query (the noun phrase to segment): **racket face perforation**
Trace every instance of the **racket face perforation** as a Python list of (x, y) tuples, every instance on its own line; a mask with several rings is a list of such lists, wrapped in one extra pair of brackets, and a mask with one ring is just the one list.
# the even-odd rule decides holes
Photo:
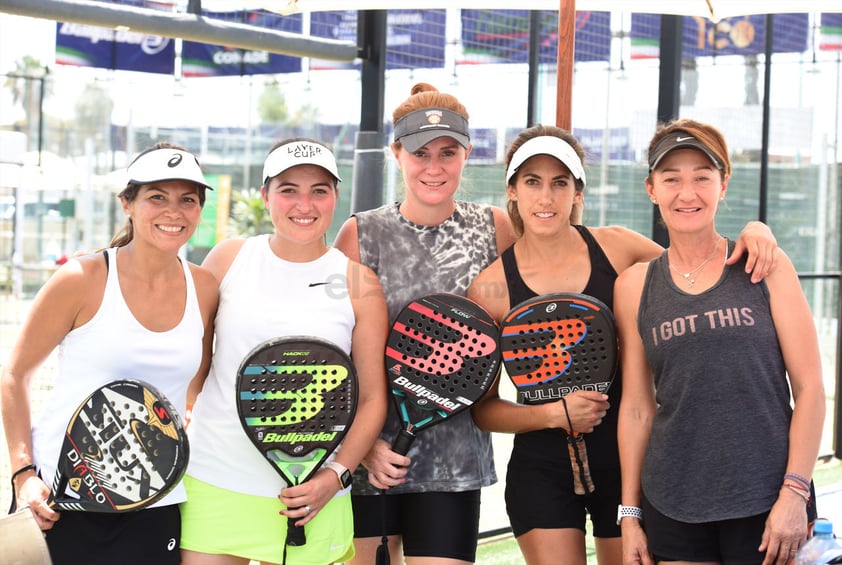
[(385, 358), (392, 396), (405, 431), (410, 433), (437, 424), (469, 407), (481, 397), (495, 379), (500, 366), (499, 333), (495, 322), (485, 310), (467, 298), (451, 294), (440, 293), (424, 296), (410, 303), (399, 313), (390, 330)]
[[(109, 383), (98, 389), (81, 404), (68, 425), (53, 485), (53, 503), (58, 510), (82, 510), (111, 513), (135, 510), (149, 505), (163, 497), (177, 484), (184, 472), (189, 454), (189, 445), (178, 414), (156, 389), (140, 381), (124, 379)], [(64, 494), (68, 485), (76, 496)]]
[(398, 316), (390, 332), (387, 348), (386, 362), (392, 381), (399, 377), (423, 384), (434, 391), (451, 394), (458, 388), (469, 389), (485, 384), (490, 373), (495, 372), (498, 365), (497, 329), (492, 319), (474, 303), (463, 297), (444, 294), (435, 294), (424, 297), (407, 305)]
[[(349, 357), (335, 345), (325, 340), (307, 337), (287, 337), (265, 342), (250, 352), (241, 364), (237, 378), (237, 403), (241, 424), (248, 437), (289, 484), (298, 484), (307, 478), (341, 441), (350, 426), (355, 414), (358, 393), (356, 375)], [(308, 458), (304, 470), (293, 476), (290, 472), (292, 458)]]
[(557, 293), (530, 299), (512, 309), (503, 320), (500, 339), (504, 365), (509, 376), (518, 391), (520, 401), (528, 403), (538, 403), (557, 399), (576, 390), (593, 390), (604, 392), (609, 388), (617, 366), (617, 343), (612, 314), (605, 304), (591, 296), (568, 293)]

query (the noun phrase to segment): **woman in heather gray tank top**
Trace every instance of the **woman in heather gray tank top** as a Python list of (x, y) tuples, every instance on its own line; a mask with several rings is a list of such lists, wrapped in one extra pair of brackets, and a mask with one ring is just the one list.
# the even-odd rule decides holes
[(650, 143), (647, 194), (660, 210), (670, 236), (670, 248), (648, 264), (639, 264), (622, 273), (615, 284), (615, 313), (621, 337), (624, 386), (618, 423), (623, 505), (622, 535), (625, 562), (698, 561), (717, 563), (788, 563), (806, 539), (808, 523), (816, 514), (810, 479), (818, 454), (825, 408), (819, 350), (813, 319), (791, 260), (779, 249), (775, 252), (777, 267), (764, 281), (753, 285), (742, 263), (724, 264), (732, 244), (715, 229), (717, 206), (725, 197), (731, 170), (726, 142), (717, 128), (691, 120), (681, 120), (660, 127)]
[[(422, 83), (414, 86), (410, 97), (394, 111), (395, 135), (392, 151), (402, 171), (407, 194), (404, 201), (357, 214), (343, 225), (334, 246), (376, 271), (384, 290), (392, 322), (407, 303), (425, 294), (443, 292), (464, 295), (472, 279), (514, 240), (506, 214), (499, 208), (454, 199), (465, 163), (471, 150), (467, 111), (455, 97)], [(400, 428), (397, 412), (392, 405), (380, 437), (355, 474), (353, 492), (356, 556), (351, 563), (371, 565), (383, 533), (388, 534), (391, 563), (403, 563), (404, 556), (474, 562), (479, 520), (480, 488), (496, 483), (490, 434), (476, 428), (468, 411), (418, 435), (406, 457), (389, 449)]]

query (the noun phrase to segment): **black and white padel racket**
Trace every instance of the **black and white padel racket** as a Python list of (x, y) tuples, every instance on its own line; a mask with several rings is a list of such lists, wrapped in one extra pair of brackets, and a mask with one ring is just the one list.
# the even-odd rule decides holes
[[(501, 323), (500, 340), (504, 367), (517, 391), (520, 403), (537, 404), (558, 400), (577, 390), (608, 391), (617, 369), (618, 355), (617, 337), (613, 314), (605, 304), (591, 296), (573, 293), (554, 293), (533, 298), (523, 302), (509, 311)], [(590, 474), (583, 435), (571, 430), (567, 437), (573, 473), (574, 489), (577, 494), (593, 493), (594, 487)]]
[(76, 410), (67, 427), (53, 483), (50, 504), (57, 510), (84, 511), (114, 513), (138, 510), (158, 501), (177, 485), (184, 473), (189, 455), (189, 444), (179, 415), (169, 402), (157, 389), (142, 381), (124, 379), (111, 382), (95, 390)]
[(467, 298), (453, 294), (439, 293), (425, 296), (413, 301), (402, 310), (390, 329), (385, 356), (391, 394), (403, 427), (392, 445), (392, 450), (403, 455), (407, 453), (418, 432), (445, 421), (466, 409), (482, 397), (496, 378), (501, 362), (498, 341), (498, 328), (492, 317), (479, 305)]
[[(254, 348), (245, 358), (238, 371), (236, 387), (237, 406), (241, 424), (247, 436), (280, 476), (291, 486), (306, 482), (339, 445), (350, 427), (355, 415), (358, 395), (357, 376), (350, 357), (336, 345), (324, 339), (306, 336), (294, 336), (269, 340)], [(295, 527), (296, 518), (289, 518), (286, 545), (303, 546), (306, 542), (304, 527)]]

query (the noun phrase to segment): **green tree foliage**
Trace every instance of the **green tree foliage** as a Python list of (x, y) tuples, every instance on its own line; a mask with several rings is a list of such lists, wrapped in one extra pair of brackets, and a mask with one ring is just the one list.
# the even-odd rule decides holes
[(43, 119), (41, 103), (52, 91), (52, 85), (47, 79), (50, 70), (37, 59), (28, 54), (15, 62), (15, 69), (6, 75), (6, 79), (3, 86), (11, 92), (13, 105), (20, 105), (24, 111), (25, 116), (24, 121), (26, 127), (24, 130), (32, 145), (38, 138), (39, 121)]
[(285, 97), (276, 78), (270, 76), (264, 83), (264, 89), (259, 98), (258, 103), (258, 113), (262, 122), (268, 124), (281, 124), (286, 123), (289, 117), (289, 111), (287, 107)]
[(232, 192), (232, 216), (228, 224), (230, 235), (234, 237), (246, 237), (252, 235), (275, 232), (272, 224), (270, 215), (264, 204), (260, 190), (253, 188), (245, 190)]
[(85, 85), (83, 91), (74, 106), (76, 118), (76, 124), (77, 130), (82, 140), (93, 140), (96, 154), (110, 149), (110, 129), (111, 119), (114, 103), (105, 87), (99, 82), (92, 82)]

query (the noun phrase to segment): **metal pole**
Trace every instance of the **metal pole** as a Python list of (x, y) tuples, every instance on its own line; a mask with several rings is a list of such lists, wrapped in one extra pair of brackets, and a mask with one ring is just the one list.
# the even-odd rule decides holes
[[(677, 118), (680, 110), (680, 91), (683, 29), (683, 20), (682, 16), (661, 15), (660, 38), (659, 49), (660, 53), (659, 76), (659, 93), (657, 115), (658, 124), (665, 123)], [(659, 209), (656, 205), (653, 209), (652, 232), (652, 239), (664, 247), (669, 245), (668, 233), (661, 220)]]
[(387, 14), (385, 10), (358, 12), (358, 42), (362, 59), (361, 78), (362, 97), (360, 127), (356, 137), (351, 200), (351, 213), (376, 208), (382, 204), (385, 154), (384, 153), (384, 127), (383, 129), (386, 53)]
[(535, 10), (531, 10), (529, 16), (528, 71), (528, 86), (527, 109), (526, 123), (528, 128), (538, 123), (539, 119), (538, 82), (538, 73), (540, 61), (540, 29), (541, 25), (540, 12)]
[(762, 135), (760, 169), (759, 203), (758, 214), (758, 220), (767, 224), (768, 208), (768, 190), (769, 146), (771, 83), (771, 63), (773, 50), (774, 34), (773, 29), (775, 17), (771, 14), (767, 14), (765, 20), (766, 34), (765, 38), (764, 85), (764, 93), (762, 105)]

